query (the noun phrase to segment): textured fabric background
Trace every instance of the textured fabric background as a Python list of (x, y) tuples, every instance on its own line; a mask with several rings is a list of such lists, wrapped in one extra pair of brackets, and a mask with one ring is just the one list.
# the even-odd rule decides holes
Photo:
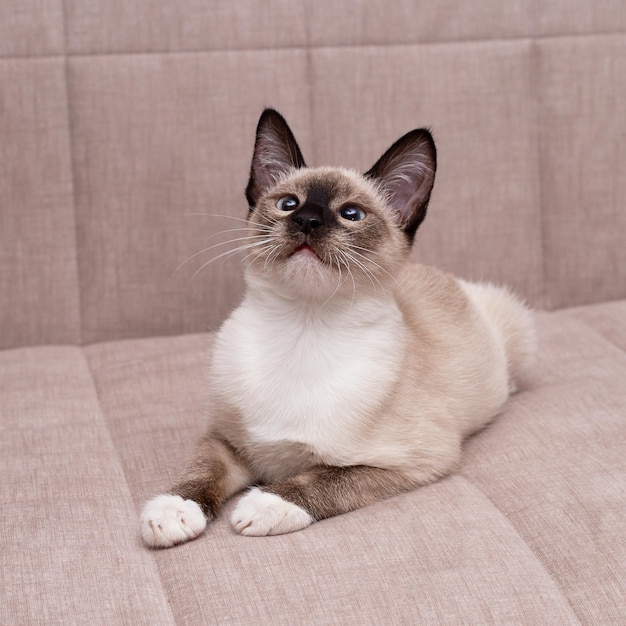
[(99, 624), (163, 623), (170, 610), (157, 572), (148, 553), (141, 549), (137, 536), (122, 531), (136, 517), (123, 471), (97, 398), (92, 377), (81, 349), (73, 347), (42, 347), (0, 352), (0, 421), (2, 432), (0, 440), (0, 492), (2, 531), (0, 538), (0, 624)]
[(195, 438), (204, 431), (207, 413), (204, 374), (211, 338), (207, 334), (113, 342), (83, 348), (28, 348), (0, 353), (0, 422), (3, 426), (0, 461), (3, 532), (0, 541), (0, 623), (279, 624), (447, 623), (488, 624), (621, 624), (626, 590), (626, 466), (624, 421), (626, 360), (622, 347), (626, 302), (602, 306), (596, 326), (594, 306), (538, 315), (541, 345), (537, 367), (497, 421), (466, 443), (461, 472), (438, 483), (361, 510), (316, 524), (297, 534), (255, 539), (234, 535), (227, 521), (232, 502), (199, 540), (168, 551), (149, 551), (139, 543), (135, 516), (145, 499), (167, 487), (177, 476)]
[[(215, 234), (240, 226), (246, 211), (244, 195), (256, 121), (263, 106), (274, 105), (289, 118), (309, 162), (367, 168), (401, 134), (417, 126), (430, 126), (438, 143), (440, 167), (429, 215), (417, 238), (414, 257), (470, 278), (481, 278), (509, 284), (536, 306), (552, 309), (625, 297), (626, 118), (621, 107), (626, 98), (626, 7), (621, 1), (564, 3), (533, 0), (430, 3), (404, 0), (391, 8), (383, 0), (347, 6), (326, 1), (184, 2), (77, 0), (0, 3), (0, 199), (1, 205), (0, 346), (11, 347), (42, 343), (89, 343), (111, 339), (198, 332), (216, 327), (237, 302), (243, 289), (238, 259), (218, 260), (194, 276), (203, 263), (230, 247), (224, 242), (238, 233)], [(216, 243), (215, 247), (176, 269), (196, 252)]]
[(11, 347), (34, 343), (77, 343), (80, 339), (79, 288), (77, 269), (76, 229), (72, 193), (71, 161), (64, 64), (59, 58), (0, 59), (0, 347)]
[[(558, 624), (623, 624), (626, 613), (626, 248), (626, 3), (622, 0), (482, 0), (334, 2), (330, 0), (133, 0), (0, 0), (0, 558), (0, 624)], [(148, 551), (138, 537), (137, 514), (146, 498), (169, 487), (207, 421), (205, 374), (214, 329), (236, 304), (244, 288), (238, 258), (218, 260), (196, 274), (205, 262), (235, 245), (246, 210), (244, 196), (257, 116), (269, 104), (285, 113), (310, 164), (337, 164), (366, 169), (402, 132), (429, 125), (439, 147), (439, 173), (427, 220), (419, 231), (413, 257), (462, 275), (508, 283), (539, 309), (540, 354), (532, 374), (495, 423), (466, 442), (461, 470), (444, 481), (290, 535), (257, 539), (235, 536), (227, 523), (232, 502), (199, 540), (169, 551)]]

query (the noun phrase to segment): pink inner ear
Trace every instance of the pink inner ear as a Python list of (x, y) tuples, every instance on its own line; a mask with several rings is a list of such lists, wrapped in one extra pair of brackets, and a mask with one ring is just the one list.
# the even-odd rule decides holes
[(273, 185), (280, 175), (292, 168), (300, 168), (306, 166), (298, 145), (293, 134), (283, 117), (277, 112), (271, 109), (266, 109), (262, 114), (257, 127), (255, 147), (252, 161), (250, 177), (246, 193), (250, 205), (255, 205), (259, 197)]
[(436, 153), (434, 143), (428, 131), (418, 130), (407, 134), (395, 143), (366, 175), (378, 178), (388, 192), (391, 205), (398, 213), (405, 231), (412, 235), (425, 217), (428, 202), (434, 181), (436, 166)]

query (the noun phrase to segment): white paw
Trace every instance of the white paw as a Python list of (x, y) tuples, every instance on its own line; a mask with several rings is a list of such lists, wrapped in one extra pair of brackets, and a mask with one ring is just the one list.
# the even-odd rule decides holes
[(253, 488), (239, 500), (231, 516), (231, 523), (236, 532), (249, 536), (260, 536), (284, 534), (302, 529), (313, 523), (314, 519), (302, 508), (285, 500), (277, 495), (263, 491), (257, 488)]
[(200, 507), (194, 500), (184, 500), (179, 495), (164, 494), (155, 497), (146, 503), (140, 517), (141, 529), (141, 535), (145, 543), (151, 547), (167, 548), (194, 539), (204, 531), (207, 521)]

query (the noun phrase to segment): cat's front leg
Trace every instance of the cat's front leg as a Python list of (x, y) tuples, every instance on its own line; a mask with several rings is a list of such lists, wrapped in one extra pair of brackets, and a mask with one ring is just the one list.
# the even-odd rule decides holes
[(250, 472), (242, 461), (228, 444), (209, 433), (199, 441), (194, 454), (180, 480), (165, 494), (158, 495), (146, 503), (140, 517), (141, 535), (147, 546), (158, 548), (168, 548), (196, 538), (205, 530), (207, 522), (215, 517), (225, 500), (251, 482)]
[(297, 531), (319, 520), (358, 509), (411, 489), (423, 482), (413, 474), (360, 465), (344, 467), (319, 466), (286, 480), (268, 485), (253, 488), (240, 499), (231, 516), (232, 527), (240, 534), (252, 536), (274, 535)]

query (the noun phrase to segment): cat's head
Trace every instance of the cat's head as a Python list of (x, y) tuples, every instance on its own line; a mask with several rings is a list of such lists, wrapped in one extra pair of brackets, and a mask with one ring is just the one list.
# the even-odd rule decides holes
[(293, 134), (283, 117), (271, 108), (262, 113), (258, 125), (249, 181), (246, 191), (249, 208), (248, 220), (251, 249), (248, 272), (261, 279), (268, 280), (301, 296), (323, 297), (344, 292), (354, 294), (356, 290), (380, 291), (390, 285), (394, 273), (408, 256), (416, 230), (425, 216), (436, 172), (436, 150), (431, 134), (425, 129), (413, 130), (396, 141), (364, 175), (343, 168), (329, 167), (308, 168)]

